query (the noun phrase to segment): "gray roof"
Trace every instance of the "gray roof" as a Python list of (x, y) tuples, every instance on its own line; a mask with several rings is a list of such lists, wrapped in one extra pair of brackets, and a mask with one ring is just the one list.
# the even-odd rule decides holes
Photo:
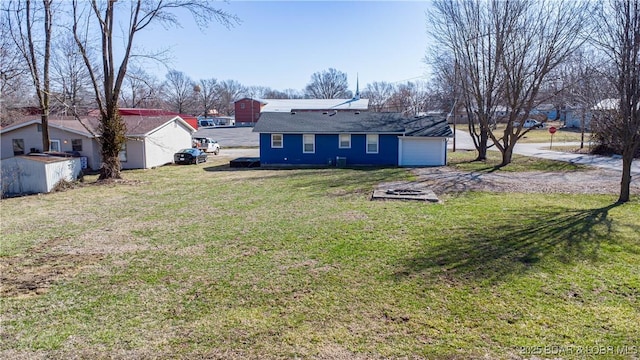
[(263, 112), (252, 131), (260, 133), (332, 133), (381, 133), (404, 134), (408, 136), (451, 137), (452, 133), (450, 128), (446, 122), (446, 118), (442, 116), (428, 116), (407, 118), (398, 113), (358, 112), (347, 111), (303, 111), (299, 112)]
[[(176, 115), (140, 116), (131, 115), (133, 116), (121, 116), (127, 128), (126, 136), (146, 136), (155, 130), (177, 118), (181, 119), (180, 121), (191, 130), (194, 131), (182, 118)], [(67, 131), (84, 135), (88, 137), (92, 137), (96, 134), (100, 134), (99, 129), (100, 119), (97, 117), (91, 117), (85, 116), (81, 117), (82, 123), (73, 117), (56, 117), (54, 116), (49, 118), (49, 126), (61, 129)], [(2, 128), (1, 132), (4, 133), (32, 124), (40, 124), (41, 120), (39, 116), (30, 116), (21, 119), (8, 127)]]
[(453, 137), (452, 131), (446, 120), (446, 116), (440, 115), (427, 115), (407, 119), (405, 122), (406, 129), (407, 131), (405, 135), (410, 136), (433, 137)]
[(317, 111), (303, 111), (301, 112), (270, 112), (262, 113), (254, 128), (253, 132), (268, 133), (400, 133), (404, 133), (404, 127), (402, 123), (402, 116), (398, 113), (379, 113), (342, 111), (327, 111), (323, 112)]

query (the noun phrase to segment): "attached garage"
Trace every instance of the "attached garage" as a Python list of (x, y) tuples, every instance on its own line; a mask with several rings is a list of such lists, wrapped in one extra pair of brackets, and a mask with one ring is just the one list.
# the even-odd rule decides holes
[(399, 155), (398, 164), (401, 166), (439, 166), (446, 165), (447, 159), (446, 160), (447, 138), (436, 137), (401, 136), (399, 139)]

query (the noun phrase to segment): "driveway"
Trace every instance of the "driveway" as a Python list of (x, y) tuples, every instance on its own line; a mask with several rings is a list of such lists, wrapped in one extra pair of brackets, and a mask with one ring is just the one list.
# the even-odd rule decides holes
[(218, 142), (223, 150), (230, 147), (234, 148), (239, 147), (259, 147), (259, 134), (252, 132), (253, 128), (251, 127), (200, 127), (193, 136), (211, 137)]

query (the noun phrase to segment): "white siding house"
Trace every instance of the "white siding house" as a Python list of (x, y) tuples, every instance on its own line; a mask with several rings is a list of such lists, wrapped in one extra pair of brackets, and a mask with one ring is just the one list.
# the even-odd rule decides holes
[[(196, 130), (180, 117), (172, 115), (162, 115), (160, 116), (123, 116), (127, 131), (127, 140), (121, 152), (121, 163), (123, 169), (144, 169), (159, 166), (173, 162), (173, 154), (183, 148), (191, 148), (191, 136)], [(95, 170), (101, 168), (101, 148), (99, 142), (98, 119), (94, 117), (82, 118), (82, 125), (77, 119), (67, 118), (53, 118), (49, 120), (49, 129), (52, 151), (68, 152), (73, 151), (78, 153), (86, 159), (88, 168)], [(23, 120), (0, 130), (0, 158), (4, 159), (32, 152), (40, 152), (42, 148), (42, 138), (40, 118)]]

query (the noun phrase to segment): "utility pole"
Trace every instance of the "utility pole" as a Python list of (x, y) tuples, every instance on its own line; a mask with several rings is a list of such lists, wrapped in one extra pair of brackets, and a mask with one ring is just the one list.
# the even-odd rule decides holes
[(457, 93), (458, 63), (456, 58), (454, 65), (454, 75), (452, 92), (453, 100), (453, 104), (449, 115), (453, 117), (453, 143), (452, 152), (456, 152), (456, 132), (457, 118), (456, 114), (457, 102)]

